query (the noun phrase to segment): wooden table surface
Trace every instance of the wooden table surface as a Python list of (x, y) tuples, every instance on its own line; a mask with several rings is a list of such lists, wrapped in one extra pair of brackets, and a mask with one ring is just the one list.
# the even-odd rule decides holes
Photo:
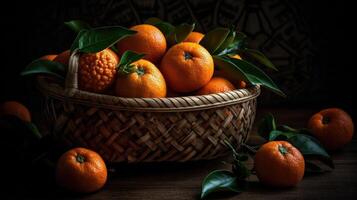
[[(120, 166), (116, 168), (115, 172), (110, 172), (108, 181), (105, 187), (97, 193), (86, 195), (77, 195), (68, 193), (61, 190), (52, 183), (36, 183), (36, 180), (30, 190), (25, 188), (21, 196), (23, 196), (27, 199), (104, 199), (108, 200), (112, 199), (149, 200), (180, 199), (184, 200), (195, 199), (199, 199), (202, 179), (211, 171), (217, 169), (223, 169), (228, 167), (221, 163), (222, 159), (218, 160), (180, 164), (140, 165), (130, 165)], [(332, 155), (336, 168), (332, 172), (316, 175), (305, 175), (304, 179), (297, 187), (289, 189), (274, 189), (265, 187), (259, 184), (256, 177), (251, 177), (249, 186), (246, 191), (238, 195), (214, 196), (209, 199), (275, 199), (357, 199), (357, 140), (355, 136), (353, 141), (343, 150)], [(280, 109), (264, 110), (260, 109), (256, 119), (259, 119), (264, 113), (269, 112), (273, 113), (280, 123), (288, 124), (294, 127), (303, 127), (306, 123), (309, 117), (316, 110), (286, 109)], [(256, 142), (257, 140), (253, 131), (249, 142)]]

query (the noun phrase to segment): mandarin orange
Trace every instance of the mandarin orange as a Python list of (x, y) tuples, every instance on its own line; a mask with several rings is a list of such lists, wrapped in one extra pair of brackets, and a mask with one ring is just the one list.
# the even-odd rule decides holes
[(160, 70), (161, 70), (167, 83), (172, 90), (176, 92), (191, 92), (196, 90), (202, 87), (209, 82), (213, 75), (214, 68), (213, 59), (209, 52), (205, 48), (198, 44), (189, 42), (182, 42), (171, 47), (167, 52), (163, 58), (160, 66)]

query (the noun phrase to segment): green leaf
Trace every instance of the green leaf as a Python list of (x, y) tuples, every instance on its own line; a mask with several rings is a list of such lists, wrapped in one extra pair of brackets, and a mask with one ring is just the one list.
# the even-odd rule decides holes
[(217, 55), (218, 54), (228, 47), (230, 45), (231, 45), (234, 40), (236, 34), (235, 31), (231, 30), (230, 30), (229, 34), (227, 36), (224, 41), (220, 46), (218, 49), (217, 48), (213, 54)]
[(116, 45), (112, 46), (109, 48), (117, 54), (119, 54), (119, 52), (116, 46), (114, 46)]
[(289, 142), (297, 148), (302, 154), (305, 158), (305, 159), (310, 156), (316, 158), (320, 161), (326, 164), (332, 168), (334, 168), (334, 165), (332, 159), (320, 143), (314, 138), (310, 136), (302, 134), (296, 134), (286, 140)]
[(91, 29), (91, 26), (87, 23), (81, 20), (71, 20), (73, 21), (64, 22), (65, 25), (75, 32), (78, 33), (82, 30), (84, 29), (88, 30)]
[(212, 54), (222, 45), (229, 34), (230, 32), (230, 30), (226, 28), (217, 28), (212, 30), (206, 34), (205, 35), (200, 42), (200, 46), (201, 45), (204, 47)]
[(245, 45), (245, 41), (247, 37), (244, 33), (235, 31), (235, 35), (234, 39), (225, 49), (217, 51), (220, 53), (216, 54), (220, 56), (224, 55), (228, 55), (233, 54), (233, 55), (239, 53), (239, 50), (244, 49), (246, 44)]
[[(300, 134), (304, 134), (309, 136), (313, 138), (312, 135), (313, 135), (310, 130), (309, 130), (305, 128), (301, 128), (303, 129), (299, 129), (298, 132)], [(319, 144), (319, 141), (314, 138), (314, 140), (318, 142)]]
[(79, 42), (80, 38), (89, 30), (83, 29), (80, 31), (79, 31), (75, 39), (72, 44), (70, 49), (71, 53), (76, 49), (80, 48), (79, 47)]
[(323, 169), (321, 167), (314, 163), (313, 162), (305, 161), (305, 172), (312, 173), (322, 173), (323, 171)]
[(292, 132), (285, 132), (278, 130), (272, 130), (269, 135), (269, 141), (280, 140), (286, 140), (296, 135), (296, 133)]
[(65, 66), (61, 63), (53, 61), (43, 60), (38, 59), (32, 62), (28, 65), (27, 64), (26, 68), (19, 74), (23, 76), (38, 74), (48, 74), (56, 77), (62, 79), (64, 79), (65, 76), (66, 66)]
[(220, 71), (223, 75), (225, 77), (230, 80), (239, 81), (243, 80), (248, 82), (249, 81), (247, 77), (242, 70), (234, 65), (233, 63), (226, 59), (220, 56), (215, 56), (214, 54), (213, 58), (215, 66), (215, 70)]
[(330, 165), (326, 165), (325, 163), (314, 160), (306, 160), (305, 158), (305, 173), (315, 173), (320, 174), (325, 172), (329, 172), (333, 170), (334, 169), (334, 165), (331, 159), (331, 162), (332, 166)]
[(169, 35), (175, 30), (175, 26), (174, 26), (167, 22), (160, 22), (153, 25), (158, 28), (164, 35), (167, 39)]
[[(175, 30), (169, 35), (174, 35), (175, 43), (173, 44), (176, 44), (181, 42), (186, 39), (189, 34), (194, 30), (195, 26), (194, 22), (193, 24), (191, 24), (183, 23), (183, 24), (176, 26)], [(171, 45), (173, 45), (172, 43)]]
[(171, 24), (167, 22), (163, 21), (158, 18), (152, 17), (154, 18), (150, 18), (145, 21), (145, 24), (149, 24), (154, 26), (158, 28), (164, 34), (169, 46), (182, 42), (194, 29), (195, 28), (195, 24), (190, 24), (184, 23), (175, 27)]
[(277, 127), (277, 131), (278, 130), (285, 132), (293, 132), (298, 133), (299, 131), (299, 130), (286, 125), (280, 125)]
[(308, 156), (307, 155), (307, 159), (305, 155), (305, 172), (308, 173), (320, 173), (329, 172), (333, 170), (334, 169), (334, 165), (332, 160), (324, 159), (323, 163), (321, 160), (323, 159), (317, 159), (311, 158)]
[[(325, 171), (330, 171), (335, 168), (334, 163), (331, 157), (327, 157), (318, 155), (304, 155), (305, 160), (307, 163), (307, 161), (316, 163)], [(328, 168), (325, 167), (327, 166)]]
[(231, 58), (227, 56), (224, 56), (225, 59), (231, 62), (245, 74), (248, 79), (250, 83), (264, 86), (277, 94), (281, 96), (286, 97), (286, 96), (278, 87), (272, 80), (269, 76), (268, 76), (260, 69), (254, 65), (246, 61), (238, 59)]
[(269, 136), (271, 132), (272, 131), (276, 130), (276, 122), (274, 116), (270, 113), (268, 114), (267, 114), (262, 118), (258, 124), (258, 134), (264, 138), (268, 140), (270, 136)]
[(175, 30), (175, 26), (167, 22), (161, 20), (161, 19), (154, 17), (150, 18), (149, 18), (143, 23), (152, 25), (156, 27), (165, 35), (166, 39), (167, 39), (170, 34)]
[[(274, 82), (268, 80), (271, 78), (267, 79), (265, 78), (261, 76), (261, 77), (256, 76), (258, 75), (247, 74), (247, 76), (249, 80), (250, 83), (258, 85), (261, 85), (275, 93), (283, 97), (286, 97), (286, 95), (276, 86)], [(264, 76), (267, 77), (269, 76)]]
[(156, 25), (154, 24), (158, 23), (162, 22), (162, 20), (156, 17), (151, 17), (144, 21), (144, 24)]
[(326, 157), (330, 157), (328, 153), (326, 151), (322, 146), (322, 145), (316, 142), (315, 139), (310, 136), (305, 135), (301, 134), (295, 134), (295, 135), (289, 138), (288, 137), (288, 141), (300, 150), (302, 154), (307, 155), (320, 155)]
[(139, 54), (133, 51), (127, 50), (129, 51), (125, 51), (122, 56), (120, 60), (120, 61), (119, 65), (123, 65), (130, 64), (133, 62), (134, 62), (144, 57), (146, 55), (144, 54)]
[(28, 129), (33, 133), (36, 138), (41, 139), (42, 137), (42, 136), (36, 125), (30, 122), (26, 122), (25, 124)]
[(243, 41), (248, 37), (242, 32), (236, 31), (236, 35), (234, 41), (234, 43)]
[(201, 196), (201, 200), (202, 199), (206, 197), (210, 194), (219, 191), (229, 191), (238, 193), (242, 192), (238, 186), (237, 179), (233, 173), (227, 170), (215, 170), (206, 176), (202, 184)]
[(118, 66), (119, 73), (124, 74), (129, 74), (133, 72), (133, 66), (130, 64), (144, 57), (146, 55), (144, 54), (139, 54), (135, 52), (131, 51), (125, 51), (122, 56), (120, 60), (119, 67)]
[(297, 129), (291, 127), (286, 125), (279, 125), (277, 129), (284, 132), (290, 132), (295, 133), (308, 135), (312, 136), (312, 134), (310, 130), (305, 128)]
[(259, 51), (252, 49), (245, 49), (243, 52), (247, 55), (252, 58), (259, 63), (267, 67), (268, 68), (272, 69), (276, 71), (278, 71), (277, 69), (273, 64), (264, 54)]
[(79, 32), (79, 34), (73, 44), (71, 49), (75, 49), (78, 48), (79, 52), (88, 53), (94, 53), (99, 52), (109, 47), (110, 47), (116, 43), (120, 40), (128, 36), (132, 35), (136, 33), (136, 31), (130, 30), (120, 26), (113, 26), (109, 27), (103, 27), (87, 30), (83, 30)]
[(310, 136), (314, 135), (309, 131), (311, 130), (305, 129), (307, 128), (297, 129), (293, 128), (286, 125), (280, 125), (276, 128), (279, 130), (285, 132), (291, 132), (295, 133), (308, 135)]

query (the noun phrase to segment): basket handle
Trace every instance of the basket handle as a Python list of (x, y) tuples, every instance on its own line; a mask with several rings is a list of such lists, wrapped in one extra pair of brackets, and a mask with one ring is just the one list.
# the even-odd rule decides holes
[(79, 54), (78, 50), (74, 50), (71, 54), (70, 56), (69, 63), (65, 80), (65, 92), (66, 96), (71, 97), (75, 97), (78, 92), (79, 92), (78, 85), (78, 70)]

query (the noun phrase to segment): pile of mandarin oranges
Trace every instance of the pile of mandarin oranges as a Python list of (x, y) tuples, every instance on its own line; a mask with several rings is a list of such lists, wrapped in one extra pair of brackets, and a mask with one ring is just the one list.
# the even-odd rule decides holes
[[(95, 93), (114, 94), (119, 97), (138, 98), (152, 98), (171, 97), (185, 95), (204, 95), (229, 91), (246, 87), (246, 82), (230, 80), (217, 73), (215, 75), (213, 58), (207, 50), (199, 44), (204, 35), (198, 32), (191, 32), (184, 41), (169, 48), (165, 36), (159, 29), (152, 25), (146, 24), (141, 24), (129, 28), (137, 33), (121, 40), (115, 45), (118, 51), (116, 52), (108, 48), (96, 53), (84, 53), (80, 55), (78, 66), (78, 77), (79, 89)], [(123, 72), (119, 71), (118, 66), (120, 62), (120, 57), (127, 51), (131, 51), (145, 54), (143, 58), (132, 63), (130, 72)], [(70, 55), (70, 51), (68, 50), (58, 55), (46, 55), (41, 59), (55, 61), (68, 65)], [(232, 55), (232, 57), (240, 59), (240, 55)]]

